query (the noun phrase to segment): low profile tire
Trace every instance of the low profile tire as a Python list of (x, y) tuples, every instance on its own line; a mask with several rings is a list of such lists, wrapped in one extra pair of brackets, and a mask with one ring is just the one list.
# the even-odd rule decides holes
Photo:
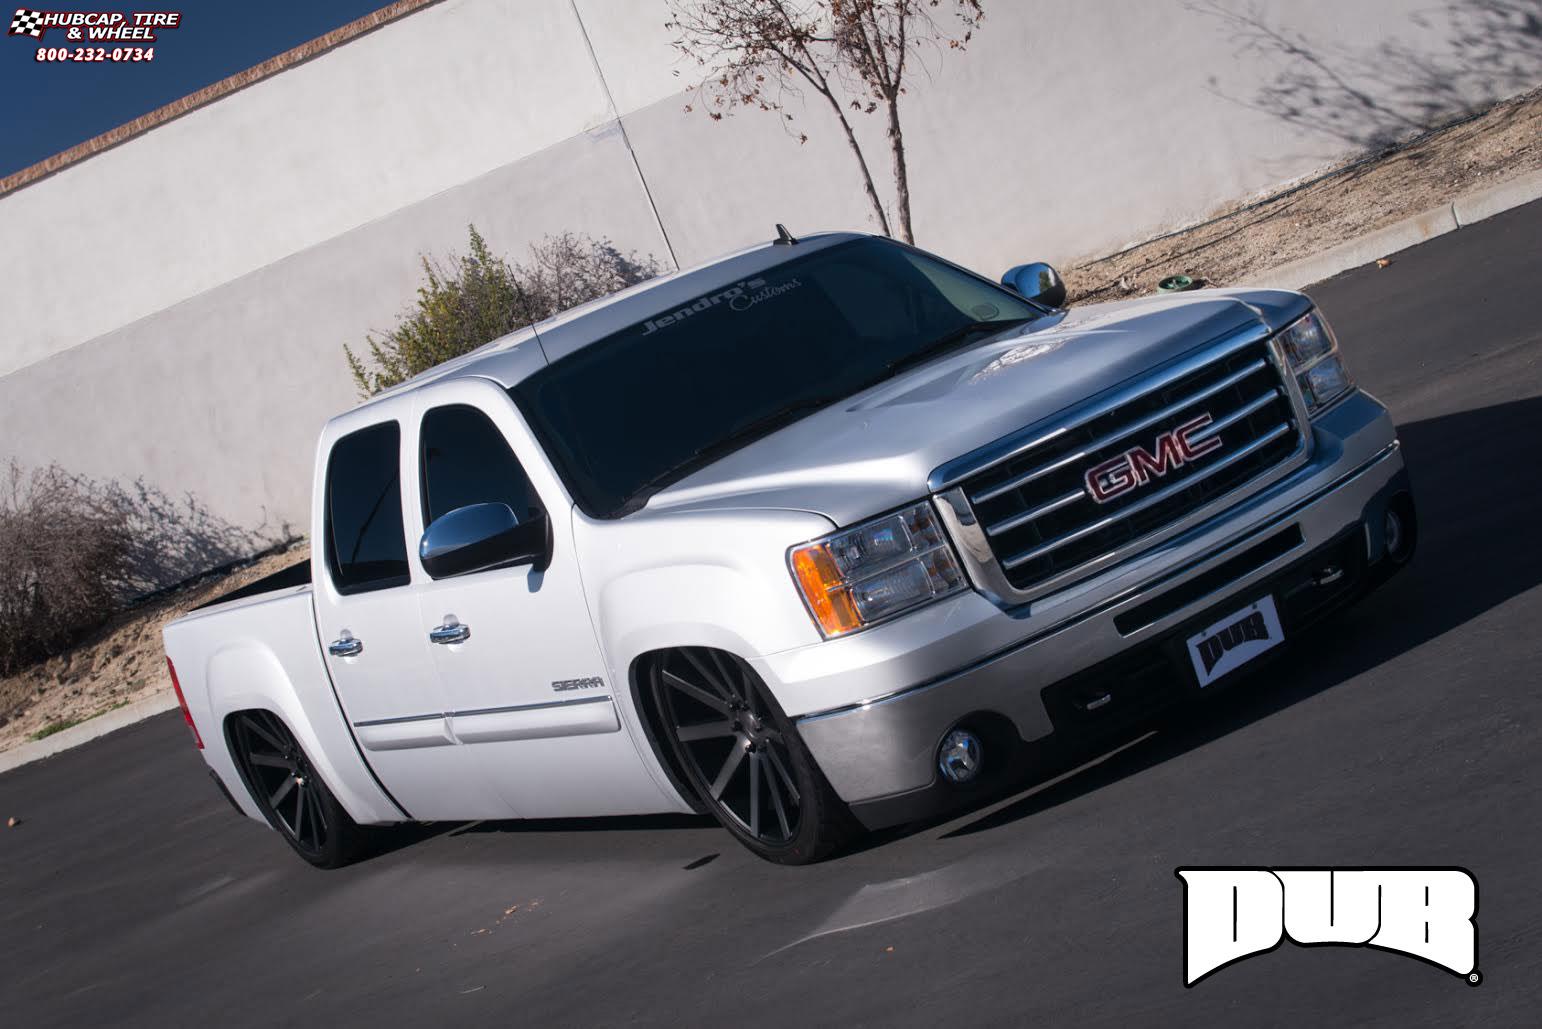
[(747, 848), (766, 860), (783, 864), (805, 864), (821, 860), (850, 840), (858, 832), (853, 818), (823, 776), (790, 723), (753, 670), (733, 655), (705, 648), (686, 648), (665, 653), (651, 664), (649, 680), (663, 737), (704, 806)]
[(278, 717), (267, 711), (246, 711), (233, 716), (230, 728), (232, 748), (254, 801), (272, 826), (301, 858), (320, 868), (338, 868), (358, 860), (367, 852), (368, 838), (365, 830), (353, 821), (317, 773), (295, 737)]

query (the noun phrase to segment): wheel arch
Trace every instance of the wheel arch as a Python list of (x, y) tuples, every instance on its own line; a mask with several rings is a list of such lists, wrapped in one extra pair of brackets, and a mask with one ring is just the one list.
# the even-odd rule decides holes
[[(265, 711), (277, 717), (293, 735), (337, 801), (358, 824), (401, 821), (402, 813), (388, 805), (375, 803), (355, 788), (360, 772), (369, 777), (368, 768), (339, 768), (337, 748), (326, 745), (336, 734), (329, 725), (326, 739), (318, 729), (315, 719), (343, 721), (329, 693), (308, 704), (276, 654), (266, 646), (252, 642), (238, 642), (219, 648), (209, 657), (203, 670), (210, 711), (217, 720), (224, 761), (243, 789), (243, 799), (250, 799), (250, 787), (229, 736), (230, 719), (244, 711)], [(363, 766), (350, 737), (348, 749), (340, 755), (343, 761), (353, 760)], [(268, 824), (259, 805), (242, 806), (249, 816)], [(312, 712), (316, 703), (332, 701), (331, 708)]]
[[(698, 814), (709, 814), (708, 810), (691, 787), (674, 749), (664, 742), (661, 733), (660, 712), (647, 679), (655, 663), (668, 654), (684, 648), (677, 646), (661, 646), (638, 654), (630, 663), (627, 673), (628, 689), (633, 709), (637, 714), (640, 727), (655, 760), (664, 773), (678, 796)], [(732, 653), (720, 648), (711, 648), (732, 657)]]
[(293, 732), (293, 728), (281, 712), (269, 707), (248, 707), (228, 711), (220, 718), (219, 729), (221, 741), (230, 757), (230, 761), (242, 790), (238, 804), (255, 810), (257, 819), (277, 831), (264, 807), (258, 800), (258, 795), (247, 762), (238, 751), (233, 729), (236, 722), (242, 715), (258, 713), (272, 715)]

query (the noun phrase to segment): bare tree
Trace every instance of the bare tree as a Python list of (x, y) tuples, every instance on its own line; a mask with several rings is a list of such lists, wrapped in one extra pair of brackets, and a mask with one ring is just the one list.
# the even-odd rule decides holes
[[(787, 108), (787, 98), (801, 98), (803, 88), (810, 88), (830, 105), (859, 168), (865, 191), (883, 233), (893, 235), (891, 223), (876, 188), (868, 162), (846, 111), (870, 114), (882, 107), (886, 115), (899, 237), (914, 242), (907, 163), (898, 102), (907, 91), (907, 76), (920, 62), (924, 50), (963, 50), (983, 16), (982, 0), (669, 0), (672, 16), (667, 25), (678, 34), (673, 46), (707, 72), (704, 80), (692, 89), (707, 102), (707, 114), (717, 121), (737, 107), (753, 107), (781, 115), (784, 125), (794, 120)], [(932, 9), (947, 8), (952, 32), (932, 18)]]
[[(94, 480), (53, 465), (26, 470), (15, 459), (0, 463), (0, 676), (8, 676), (29, 663), (59, 652), (136, 598), (272, 544), (271, 533), (244, 530), (216, 516), (192, 497), (174, 498), (140, 480), (126, 487), (115, 481)], [(293, 537), (288, 526), (282, 527), (281, 538)]]

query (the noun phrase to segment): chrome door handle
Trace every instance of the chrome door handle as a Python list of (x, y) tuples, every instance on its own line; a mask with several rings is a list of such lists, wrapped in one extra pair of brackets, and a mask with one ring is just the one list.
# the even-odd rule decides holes
[(430, 631), (429, 638), (433, 643), (445, 645), (462, 643), (469, 639), (471, 634), (469, 626), (462, 624), (443, 624)]
[(327, 646), (330, 654), (336, 657), (354, 657), (362, 653), (363, 645), (361, 640), (351, 637), (345, 637), (334, 641)]

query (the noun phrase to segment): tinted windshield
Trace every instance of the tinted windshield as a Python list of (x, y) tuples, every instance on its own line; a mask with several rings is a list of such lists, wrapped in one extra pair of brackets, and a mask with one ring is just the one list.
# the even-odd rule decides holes
[(1041, 310), (1000, 287), (920, 253), (881, 239), (863, 239), (830, 247), (701, 296), (576, 351), (526, 379), (511, 391), (580, 505), (590, 516), (611, 517), (639, 508), (652, 493), (696, 469), (800, 417), (888, 378), (900, 368), (1040, 315)]

